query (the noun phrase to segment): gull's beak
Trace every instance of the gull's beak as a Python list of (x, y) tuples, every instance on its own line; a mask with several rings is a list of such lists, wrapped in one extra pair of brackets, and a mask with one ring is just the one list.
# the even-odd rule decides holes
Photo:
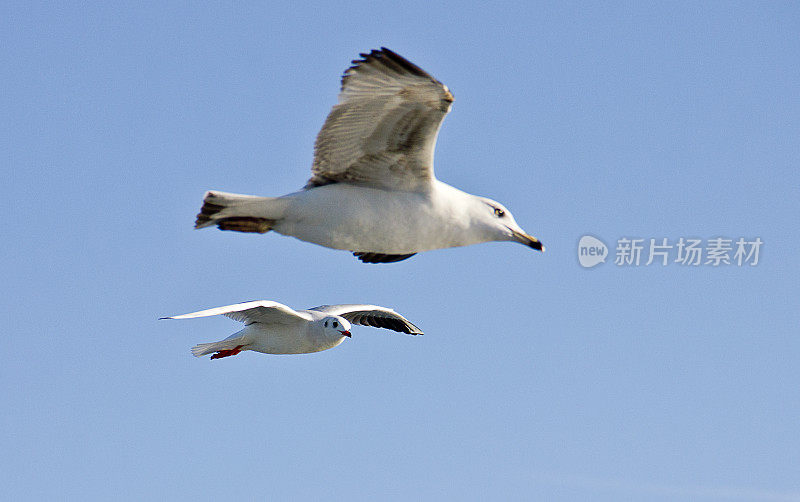
[(350, 331), (345, 330), (345, 331), (340, 330), (340, 333), (344, 336), (351, 337), (351, 335)]
[(540, 241), (536, 238), (527, 234), (520, 230), (520, 231), (509, 228), (515, 241), (519, 242), (536, 250), (544, 252), (544, 247)]

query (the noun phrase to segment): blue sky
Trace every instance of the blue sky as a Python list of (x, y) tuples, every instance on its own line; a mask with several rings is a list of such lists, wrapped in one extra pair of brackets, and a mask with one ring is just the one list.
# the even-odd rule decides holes
[[(538, 3), (349, 2), (336, 5), (284, 3), (86, 3), (75, 5), (7, 1), (0, 9), (0, 134), (7, 217), (2, 229), (3, 332), (0, 492), (7, 499), (217, 500), (221, 498), (587, 500), (800, 500), (800, 353), (798, 299), (800, 83), (800, 9), (792, 2)], [(191, 229), (205, 189), (277, 196), (298, 189), (308, 178), (314, 138), (336, 97), (340, 74), (359, 53), (384, 45), (397, 51), (447, 84), (457, 99), (439, 137), (435, 167), (441, 181), (504, 202), (524, 228), (548, 246), (544, 255), (515, 244), (497, 243), (426, 253), (390, 266), (363, 265), (349, 255), (272, 234), (259, 236)], [(225, 318), (167, 322), (156, 318), (253, 299), (271, 299), (299, 308), (328, 303), (368, 302), (396, 308), (427, 332), (420, 338), (357, 326), (351, 339), (331, 351), (301, 356), (247, 354), (212, 362), (191, 357), (189, 346), (230, 335), (238, 326)], [(612, 260), (588, 270), (578, 265), (577, 242), (588, 233), (615, 247), (618, 238), (760, 238), (763, 242), (758, 266), (615, 266)]]

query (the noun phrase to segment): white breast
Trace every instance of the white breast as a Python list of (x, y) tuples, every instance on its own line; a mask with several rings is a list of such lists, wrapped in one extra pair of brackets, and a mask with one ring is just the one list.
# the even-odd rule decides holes
[(486, 241), (470, 232), (470, 219), (464, 202), (471, 196), (437, 181), (428, 193), (383, 190), (340, 183), (329, 185), (285, 196), (292, 199), (283, 218), (273, 229), (279, 233), (331, 248), (355, 251), (366, 251), (393, 254), (404, 254), (448, 247), (467, 245)]
[(294, 326), (270, 325), (266, 328), (259, 324), (252, 324), (246, 327), (246, 337), (252, 341), (247, 348), (254, 351), (271, 354), (299, 354), (316, 352), (332, 348), (340, 344), (345, 337), (338, 340), (333, 340), (321, 336), (312, 329), (310, 324), (298, 331)]

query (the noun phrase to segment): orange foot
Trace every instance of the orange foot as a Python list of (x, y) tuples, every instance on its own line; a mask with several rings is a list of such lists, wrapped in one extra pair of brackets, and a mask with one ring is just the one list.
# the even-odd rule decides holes
[(240, 353), (241, 349), (244, 345), (237, 345), (234, 349), (217, 351), (216, 353), (211, 356), (211, 360), (219, 358), (222, 358), (236, 355)]

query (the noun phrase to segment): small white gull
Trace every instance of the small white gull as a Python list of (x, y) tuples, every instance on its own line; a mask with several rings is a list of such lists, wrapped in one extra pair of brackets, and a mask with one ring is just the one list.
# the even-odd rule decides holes
[(434, 149), (439, 129), (454, 100), (447, 87), (420, 68), (387, 48), (361, 55), (344, 74), (338, 104), (333, 107), (316, 139), (311, 178), (301, 191), (278, 197), (263, 197), (208, 191), (194, 227), (202, 228), (214, 225), (223, 230), (264, 233), (271, 230), (326, 247), (350, 251), (364, 263), (400, 262), (422, 251), (494, 241), (515, 241), (543, 252), (541, 241), (524, 232), (504, 206), (492, 200), (466, 193), (437, 180), (433, 172)]
[(347, 337), (351, 337), (351, 323), (388, 329), (413, 335), (424, 334), (421, 330), (401, 315), (388, 308), (372, 305), (360, 304), (326, 305), (298, 311), (277, 302), (263, 300), (242, 303), (209, 309), (160, 319), (184, 319), (224, 315), (236, 321), (243, 322), (245, 326), (242, 330), (218, 342), (198, 344), (190, 350), (197, 357), (212, 353), (211, 359), (233, 356), (247, 350), (271, 354), (296, 354), (317, 352), (335, 347)]

